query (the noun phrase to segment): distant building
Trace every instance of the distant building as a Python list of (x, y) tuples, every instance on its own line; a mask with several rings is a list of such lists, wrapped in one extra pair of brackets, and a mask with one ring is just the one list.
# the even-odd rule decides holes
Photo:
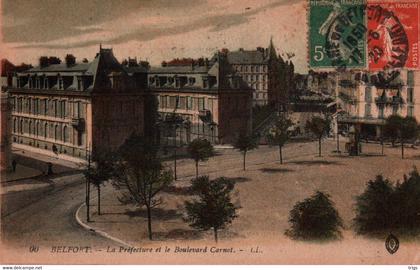
[(10, 125), (11, 121), (11, 110), (12, 108), (9, 102), (8, 96), (7, 92), (0, 91), (0, 107), (1, 111), (0, 118), (0, 172), (2, 173), (9, 169), (11, 165), (11, 140), (10, 142), (11, 134), (11, 129)]
[(145, 100), (147, 83), (145, 69), (132, 62), (130, 66), (121, 65), (114, 56), (112, 49), (105, 49), (101, 48), (92, 62), (85, 60), (78, 63), (73, 55), (67, 55), (64, 64), (57, 57), (41, 57), (38, 66), (12, 74), (8, 74), (8, 84), (5, 88), (8, 92), (13, 109), (11, 122), (12, 130), (11, 139), (15, 147), (26, 148), (36, 151), (58, 155), (65, 155), (80, 158), (86, 158), (89, 153), (105, 148), (116, 148), (133, 132), (143, 134), (145, 127)]
[(294, 71), (294, 66), (292, 62), (284, 61), (281, 56), (277, 55), (272, 41), (271, 40), (268, 48), (259, 47), (255, 50), (248, 50), (240, 49), (236, 51), (224, 51), (230, 64), (239, 76), (254, 90), (253, 95), (253, 105), (265, 105), (270, 104), (281, 108), (285, 108), (287, 104), (289, 91), (292, 86)]
[(227, 61), (225, 53), (216, 53), (211, 60), (205, 59), (178, 59), (168, 62), (163, 62), (161, 67), (152, 67), (148, 74), (148, 81), (150, 92), (158, 98), (158, 110), (160, 114), (161, 143), (171, 144), (174, 140), (180, 144), (185, 144), (196, 138), (204, 138), (213, 143), (231, 143), (239, 133), (248, 133), (251, 127), (252, 91), (235, 72)]
[(295, 74), (294, 79), (294, 84), (293, 91), (290, 92), (290, 98), (292, 99), (297, 98), (302, 95), (314, 94), (331, 95), (331, 96), (335, 95), (337, 76), (337, 72), (315, 72), (310, 70), (308, 74)]
[(403, 116), (413, 116), (420, 122), (420, 71), (402, 70), (396, 76), (388, 78), (384, 73), (377, 73), (373, 74), (364, 72), (350, 72), (340, 73), (337, 86), (338, 102), (344, 113), (339, 119), (339, 123), (346, 125), (352, 125), (356, 127), (363, 136), (374, 137), (378, 138), (381, 133), (381, 128), (385, 123), (385, 119), (391, 115), (396, 114)]

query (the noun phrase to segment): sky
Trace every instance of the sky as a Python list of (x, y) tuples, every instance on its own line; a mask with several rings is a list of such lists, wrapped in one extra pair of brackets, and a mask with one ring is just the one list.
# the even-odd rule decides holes
[[(17, 0), (1, 0), (0, 58), (6, 58), (13, 63), (18, 64), (22, 62), (36, 64), (41, 55), (64, 57), (68, 53), (75, 55), (78, 60), (85, 58), (92, 60), (99, 49), (99, 44), (106, 48), (113, 48), (114, 54), (119, 60), (130, 57), (148, 61), (153, 65), (159, 65), (162, 61), (185, 57), (210, 57), (218, 50), (225, 48), (236, 50), (240, 48), (253, 49), (259, 46), (267, 47), (271, 37), (278, 52), (286, 60), (292, 60), (297, 72), (307, 72), (307, 44), (306, 1), (302, 0), (89, 0), (39, 0), (35, 1)], [(290, 59), (286, 53), (293, 53), (296, 55)]]

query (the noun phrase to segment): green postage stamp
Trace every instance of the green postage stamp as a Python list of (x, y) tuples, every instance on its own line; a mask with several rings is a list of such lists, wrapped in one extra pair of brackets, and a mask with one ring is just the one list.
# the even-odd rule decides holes
[(364, 0), (309, 0), (309, 16), (308, 20), (309, 26), (309, 35), (308, 39), (309, 45), (309, 64), (310, 68), (362, 68), (366, 67), (366, 30), (365, 9), (366, 5)]

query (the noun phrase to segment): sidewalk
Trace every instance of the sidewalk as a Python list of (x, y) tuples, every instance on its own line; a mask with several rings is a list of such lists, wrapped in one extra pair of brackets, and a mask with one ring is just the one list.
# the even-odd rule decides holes
[(1, 177), (0, 182), (2, 183), (7, 182), (14, 181), (31, 178), (39, 176), (43, 174), (43, 172), (37, 169), (36, 169), (19, 164), (17, 164), (15, 172), (11, 171), (2, 174)]

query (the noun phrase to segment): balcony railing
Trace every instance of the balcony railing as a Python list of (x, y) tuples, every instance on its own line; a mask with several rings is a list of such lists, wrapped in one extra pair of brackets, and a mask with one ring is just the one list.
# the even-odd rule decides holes
[(403, 103), (403, 99), (400, 97), (376, 97), (375, 99), (375, 103), (380, 104), (399, 104)]

